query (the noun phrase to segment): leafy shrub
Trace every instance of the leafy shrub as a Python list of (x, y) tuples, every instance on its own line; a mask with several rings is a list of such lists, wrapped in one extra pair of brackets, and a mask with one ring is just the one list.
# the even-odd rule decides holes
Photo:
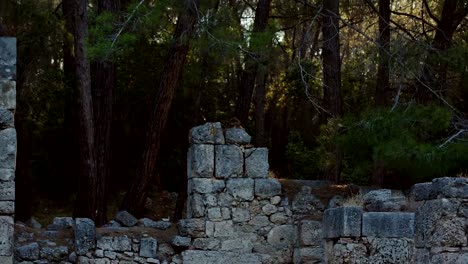
[(290, 174), (291, 178), (298, 179), (316, 179), (319, 171), (318, 166), (317, 153), (313, 150), (307, 147), (304, 142), (302, 138), (300, 133), (296, 131), (292, 131), (288, 138), (288, 143), (286, 147), (286, 157), (288, 161), (288, 171)]

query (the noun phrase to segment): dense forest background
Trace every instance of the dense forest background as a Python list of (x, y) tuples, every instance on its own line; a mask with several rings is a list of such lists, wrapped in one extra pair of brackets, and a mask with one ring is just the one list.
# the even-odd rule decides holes
[(150, 189), (176, 191), (183, 200), (185, 190), (187, 138), (189, 128), (210, 121), (222, 121), (225, 127), (242, 125), (252, 136), (254, 145), (270, 147), (270, 168), (280, 178), (327, 179), (337, 183), (352, 183), (393, 188), (406, 188), (416, 182), (439, 176), (466, 176), (468, 168), (467, 114), (468, 106), (468, 0), (377, 0), (329, 0), (325, 1), (301, 0), (137, 0), (1, 0), (0, 5), (0, 35), (18, 37), (17, 78), (17, 108), (15, 119), (18, 135), (16, 218), (23, 221), (30, 217), (34, 203), (42, 199), (66, 202), (76, 201), (75, 215), (93, 218), (99, 225), (106, 222), (109, 200), (137, 215), (141, 214)]

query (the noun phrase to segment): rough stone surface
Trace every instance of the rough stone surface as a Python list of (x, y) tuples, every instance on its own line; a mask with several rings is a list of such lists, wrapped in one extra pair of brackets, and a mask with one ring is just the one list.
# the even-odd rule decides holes
[(57, 247), (42, 247), (40, 250), (40, 256), (42, 259), (46, 259), (49, 261), (53, 263), (59, 262), (67, 259), (68, 255), (68, 247), (64, 246), (59, 246)]
[(0, 256), (9, 256), (13, 254), (13, 243), (14, 225), (13, 218), (10, 216), (0, 216)]
[(0, 167), (0, 181), (13, 181), (15, 178), (15, 170), (13, 169), (1, 169)]
[(235, 222), (245, 222), (250, 220), (250, 210), (247, 208), (233, 208), (232, 211), (232, 220)]
[(96, 232), (94, 223), (91, 219), (83, 218), (75, 218), (74, 233), (74, 238), (75, 250), (78, 255), (83, 255), (96, 247)]
[[(5, 264), (13, 264), (13, 256), (0, 256), (0, 263)], [(27, 264), (33, 264), (31, 263), (24, 263)]]
[(223, 180), (219, 180), (203, 178), (194, 178), (192, 179), (191, 180), (191, 184), (194, 192), (197, 192), (201, 194), (214, 193), (222, 191), (225, 187), (225, 183)]
[(220, 247), (220, 240), (219, 240), (215, 238), (196, 238), (193, 242), (193, 247), (197, 249), (208, 250), (218, 250)]
[(191, 144), (224, 144), (225, 141), (221, 126), (221, 123), (217, 122), (215, 123), (207, 123), (203, 125), (192, 128), (189, 133), (189, 140)]
[(140, 242), (140, 246), (139, 255), (142, 257), (152, 258), (156, 258), (157, 256), (157, 252), (158, 244), (157, 239), (150, 237), (146, 238), (142, 238)]
[(400, 211), (405, 208), (406, 202), (406, 198), (403, 196), (393, 196), (391, 190), (387, 189), (382, 189), (378, 190), (373, 190), (364, 195), (363, 199), (364, 201), (364, 206), (367, 211), (376, 212)]
[(189, 237), (178, 236), (174, 236), (171, 240), (171, 244), (178, 247), (189, 247), (191, 243), (191, 238)]
[(270, 178), (272, 179), (255, 179), (255, 196), (259, 197), (260, 198), (268, 198), (276, 196), (281, 194), (281, 186), (280, 182), (276, 179)]
[(34, 242), (23, 246), (17, 247), (15, 250), (15, 254), (17, 258), (24, 260), (37, 260), (39, 257), (40, 250), (39, 249), (39, 244), (36, 242)]
[(1, 37), (0, 40), (0, 79), (16, 79), (16, 58), (17, 54), (16, 45), (16, 38), (10, 37)]
[(225, 140), (227, 144), (239, 144), (241, 145), (250, 144), (251, 140), (251, 136), (247, 134), (247, 132), (242, 128), (237, 128), (233, 127), (235, 128), (230, 128), (226, 129), (225, 134)]
[(432, 183), (430, 182), (426, 182), (424, 183), (418, 183), (412, 186), (410, 191), (410, 195), (408, 195), (416, 201), (420, 201), (427, 200), (434, 198), (433, 196), (432, 198)]
[(171, 223), (166, 221), (155, 221), (148, 218), (142, 218), (138, 220), (138, 225), (141, 226), (154, 228), (158, 229), (163, 230), (169, 229), (171, 227)]
[(456, 178), (444, 177), (442, 178), (437, 178), (432, 181), (432, 190), (434, 195), (440, 198), (468, 198), (468, 178), (462, 178), (464, 177)]
[(14, 126), (14, 120), (13, 113), (9, 110), (2, 108), (0, 108), (0, 129), (11, 128), (15, 127)]
[(26, 221), (25, 224), (30, 227), (36, 229), (41, 229), (42, 227), (42, 225), (33, 217), (32, 217)]
[(200, 177), (201, 178), (209, 178), (213, 176), (214, 172), (215, 153), (215, 149), (214, 145), (200, 144), (190, 146), (188, 151), (187, 166), (188, 178)]
[(0, 80), (0, 107), (6, 109), (12, 110), (16, 108), (16, 81), (10, 80)]
[(131, 240), (125, 235), (121, 235), (123, 236), (108, 237), (108, 236), (97, 239), (97, 248), (104, 250), (123, 252), (132, 250), (131, 245)]
[(124, 226), (130, 227), (134, 226), (138, 223), (138, 219), (137, 219), (132, 215), (126, 211), (118, 211), (116, 215), (116, 220)]
[(280, 225), (282, 226), (273, 227), (268, 234), (267, 239), (268, 243), (274, 247), (279, 249), (291, 246), (294, 244), (297, 238), (297, 228), (293, 225)]
[(270, 221), (275, 224), (284, 224), (288, 223), (289, 219), (289, 218), (285, 213), (279, 212), (281, 213), (276, 213), (271, 215), (270, 217)]
[(15, 208), (15, 202), (13, 201), (0, 201), (0, 214), (6, 214), (10, 215), (14, 214)]
[(306, 247), (304, 248), (297, 248), (294, 250), (294, 254), (293, 258), (295, 264), (304, 263), (323, 263), (324, 255), (324, 249), (320, 247)]
[(228, 193), (232, 195), (235, 199), (249, 201), (253, 200), (254, 194), (254, 181), (253, 179), (243, 178), (237, 178), (235, 179), (229, 179), (226, 184), (226, 188)]
[(312, 215), (316, 213), (325, 209), (325, 207), (321, 201), (312, 194), (312, 188), (308, 186), (303, 186), (301, 191), (296, 194), (292, 202), (292, 211), (297, 215)]
[(240, 177), (243, 175), (243, 169), (244, 165), (243, 158), (243, 154), (241, 148), (235, 145), (216, 145), (215, 148), (215, 169), (216, 167), (215, 177), (219, 178), (223, 178)]
[(247, 264), (262, 264), (262, 259), (260, 255), (256, 254), (249, 253), (245, 254), (240, 254), (228, 252), (218, 251), (206, 251), (190, 250), (182, 252), (182, 260), (184, 264), (198, 264), (217, 263), (222, 264), (226, 263)]
[(415, 263), (412, 261), (413, 253), (413, 243), (412, 239), (383, 238), (368, 238), (370, 254), (368, 262), (369, 264), (374, 263)]
[(299, 224), (299, 244), (305, 246), (317, 246), (321, 245), (322, 241), (322, 223), (318, 221), (308, 220), (302, 220)]
[(329, 209), (326, 210), (323, 217), (323, 230), (325, 238), (353, 237), (357, 237), (361, 236), (361, 232), (362, 214), (363, 212), (361, 207), (351, 206), (353, 207), (344, 207)]
[[(0, 169), (15, 169), (16, 165), (16, 130), (13, 128), (8, 128), (0, 131), (0, 146), (2, 146), (0, 149)], [(1, 99), (1, 94), (0, 97)]]
[(181, 236), (202, 237), (204, 236), (205, 230), (205, 223), (204, 219), (181, 219), (178, 223), (178, 227), (179, 233)]
[(53, 220), (53, 221), (52, 225), (49, 225), (48, 230), (61, 230), (71, 228), (73, 228), (74, 222), (73, 218), (71, 217), (55, 217)]
[(205, 207), (202, 195), (198, 194), (199, 193), (194, 193), (194, 194), (190, 196), (189, 202), (190, 204), (190, 208), (188, 217), (190, 218), (192, 217), (196, 218), (203, 217), (205, 214)]
[(0, 182), (0, 191), (1, 189), (0, 196), (0, 201), (14, 201), (15, 199), (15, 184), (13, 181), (10, 181), (6, 182)]
[(414, 228), (415, 218), (414, 213), (402, 213), (380, 212), (369, 212), (363, 214), (362, 219), (362, 235), (370, 237), (391, 238), (413, 238), (414, 234)]
[(246, 173), (247, 177), (254, 178), (267, 178), (268, 176), (269, 165), (268, 160), (268, 148), (253, 148), (251, 149), (245, 149), (245, 165)]

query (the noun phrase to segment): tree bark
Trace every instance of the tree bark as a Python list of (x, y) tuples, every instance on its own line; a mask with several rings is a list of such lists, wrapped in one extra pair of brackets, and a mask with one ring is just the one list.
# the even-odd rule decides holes
[[(324, 92), (324, 100), (326, 108), (329, 112), (332, 118), (337, 118), (341, 117), (343, 113), (342, 106), (341, 83), (341, 72), (340, 49), (339, 26), (339, 0), (323, 0), (323, 22), (322, 26), (323, 42), (322, 53)], [(339, 183), (341, 171), (343, 155), (338, 145), (334, 144), (330, 150), (335, 155), (335, 164), (326, 174), (326, 178), (336, 183)]]
[(266, 147), (265, 134), (265, 113), (266, 81), (267, 75), (266, 68), (263, 64), (259, 69), (257, 77), (257, 84), (255, 88), (255, 145), (258, 147)]
[[(241, 124), (245, 126), (247, 123), (255, 84), (255, 80), (257, 75), (258, 67), (258, 63), (256, 60), (260, 59), (258, 54), (246, 54), (246, 57), (244, 61), (245, 67), (241, 74), (241, 79), (239, 89), (239, 94), (238, 99), (236, 105), (236, 109), (235, 113), (236, 117), (240, 120)], [(255, 12), (255, 16), (253, 28), (253, 33), (260, 33), (265, 31), (268, 21), (271, 3), (271, 0), (259, 0)]]
[(146, 142), (142, 160), (139, 165), (136, 172), (136, 178), (131, 187), (124, 198), (121, 208), (130, 212), (137, 216), (141, 216), (143, 211), (148, 192), (148, 188), (153, 175), (161, 144), (160, 140), (164, 129), (166, 125), (173, 98), (180, 79), (182, 69), (185, 63), (187, 54), (189, 50), (189, 41), (197, 21), (198, 16), (197, 12), (199, 4), (199, 0), (185, 0), (185, 12), (179, 16), (173, 38), (173, 42), (170, 48), (163, 70), (162, 78), (160, 82), (149, 126), (146, 137)]
[(390, 58), (389, 54), (390, 40), (390, 0), (379, 0), (379, 36), (378, 40), (379, 48), (379, 62), (377, 76), (377, 80), (375, 94), (375, 105), (378, 107), (383, 107), (388, 106), (390, 101), (389, 94), (390, 87), (389, 78), (389, 66)]
[(97, 195), (96, 190), (97, 179), (95, 153), (95, 134), (93, 118), (93, 107), (90, 77), (90, 66), (85, 51), (85, 41), (88, 32), (87, 17), (87, 0), (64, 0), (64, 6), (65, 10), (70, 11), (71, 18), (66, 20), (66, 28), (72, 29), (73, 43), (73, 49), (75, 62), (74, 73), (76, 107), (76, 111), (79, 148), (79, 167), (78, 189), (75, 212), (75, 217), (86, 217), (96, 220), (96, 199)]

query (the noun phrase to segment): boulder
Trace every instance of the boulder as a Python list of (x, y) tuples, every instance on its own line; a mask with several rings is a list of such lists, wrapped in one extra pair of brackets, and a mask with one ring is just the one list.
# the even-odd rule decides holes
[(199, 237), (203, 237), (204, 236), (206, 227), (205, 226), (205, 220), (203, 219), (180, 219), (177, 226), (180, 235), (183, 236)]
[(254, 181), (253, 179), (243, 178), (238, 178), (234, 179), (229, 179), (226, 184), (226, 188), (228, 193), (232, 195), (233, 198), (243, 201), (249, 201), (253, 200), (254, 196)]
[(157, 256), (157, 252), (158, 244), (157, 239), (150, 237), (146, 237), (148, 238), (142, 238), (140, 242), (140, 247), (139, 254), (141, 257), (152, 258), (156, 258)]
[(255, 179), (255, 196), (259, 197), (260, 198), (270, 198), (281, 194), (281, 186), (280, 182), (276, 179), (272, 178), (267, 178), (269, 179)]
[(442, 178), (437, 178), (432, 180), (432, 194), (439, 198), (460, 198), (464, 199), (468, 198), (468, 178), (461, 177), (457, 178), (444, 177)]
[(126, 211), (118, 211), (116, 215), (116, 219), (114, 219), (123, 225), (123, 226), (130, 227), (134, 226), (138, 223), (138, 219), (137, 219), (132, 215)]
[(189, 133), (189, 140), (190, 144), (224, 144), (225, 141), (221, 125), (221, 123), (217, 122), (215, 123), (207, 123), (203, 125), (192, 128)]
[(323, 234), (325, 238), (355, 237), (361, 237), (361, 231), (362, 217), (363, 211), (361, 207), (353, 206), (349, 207), (343, 207), (328, 209), (324, 212), (323, 219)]
[(39, 248), (39, 244), (36, 242), (34, 242), (29, 244), (17, 247), (16, 246), (15, 253), (16, 257), (22, 260), (32, 260), (30, 261), (38, 260), (40, 251)]
[(213, 145), (201, 144), (196, 144), (198, 145), (193, 145), (189, 148), (188, 152), (187, 161), (187, 174), (189, 179), (197, 177), (200, 178), (209, 178), (213, 177), (214, 171), (215, 148)]
[(247, 132), (242, 128), (232, 127), (234, 128), (230, 128), (226, 129), (225, 134), (225, 140), (227, 144), (236, 144), (243, 145), (250, 144), (251, 140), (251, 136), (247, 134)]
[(95, 249), (96, 245), (96, 233), (95, 226), (94, 222), (90, 219), (84, 218), (76, 218), (74, 226), (74, 238), (75, 250), (77, 255), (83, 255), (87, 253), (91, 250)]
[(243, 154), (241, 148), (235, 145), (216, 145), (215, 148), (215, 166), (216, 170), (215, 173), (215, 177), (220, 178), (224, 178), (239, 177), (243, 176), (244, 161)]
[(432, 183), (430, 182), (427, 182), (423, 183), (418, 183), (412, 186), (411, 188), (409, 197), (410, 197), (416, 201), (421, 201), (428, 200), (434, 198), (433, 196), (432, 187)]
[(269, 169), (268, 156), (268, 148), (253, 148), (251, 149), (245, 149), (245, 164), (246, 176), (252, 178), (267, 178)]
[(296, 242), (297, 236), (297, 228), (293, 225), (283, 225), (272, 228), (267, 235), (267, 242), (272, 246), (277, 249), (286, 248), (292, 246)]

